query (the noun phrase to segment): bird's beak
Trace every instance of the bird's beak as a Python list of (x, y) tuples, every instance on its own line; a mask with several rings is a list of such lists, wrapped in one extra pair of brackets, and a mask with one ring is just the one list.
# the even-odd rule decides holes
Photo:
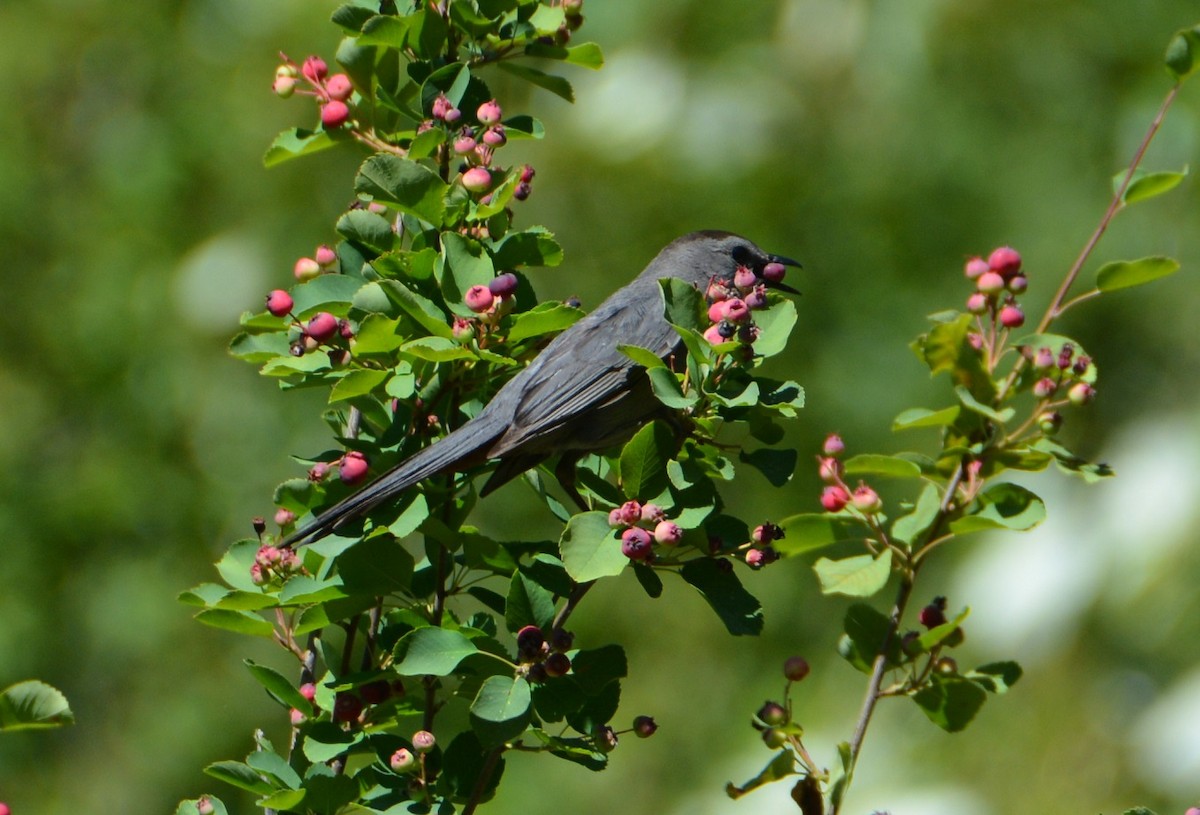
[[(802, 268), (802, 264), (795, 260), (784, 256), (776, 255), (771, 254), (767, 256), (769, 261), (792, 267)], [(765, 281), (765, 285), (769, 288), (787, 293), (797, 295), (801, 293), (798, 290), (781, 282), (777, 282)]]

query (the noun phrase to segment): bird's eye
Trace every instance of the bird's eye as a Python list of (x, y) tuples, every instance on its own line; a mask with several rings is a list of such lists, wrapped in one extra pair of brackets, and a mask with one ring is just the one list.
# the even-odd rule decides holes
[(731, 254), (733, 260), (739, 264), (748, 264), (751, 259), (751, 255), (750, 251), (746, 246), (739, 244), (732, 249)]

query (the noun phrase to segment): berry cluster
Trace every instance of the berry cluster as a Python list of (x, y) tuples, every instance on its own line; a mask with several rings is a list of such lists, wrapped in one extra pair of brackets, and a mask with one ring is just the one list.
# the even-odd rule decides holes
[[(309, 56), (299, 68), (285, 55), (281, 54), (283, 61), (277, 68), (272, 89), (277, 96), (287, 99), (297, 92), (315, 97), (319, 106), (321, 123), (325, 130), (334, 130), (340, 128), (348, 122), (351, 116), (350, 103), (354, 90), (349, 76), (343, 73), (329, 75), (326, 61), (316, 56)], [(310, 90), (298, 90), (298, 85), (301, 79), (307, 82)]]
[(836, 434), (829, 434), (823, 444), (822, 455), (817, 458), (819, 478), (827, 484), (820, 498), (821, 505), (827, 512), (839, 512), (848, 507), (865, 516), (873, 516), (882, 510), (882, 500), (876, 491), (864, 482), (860, 481), (857, 487), (852, 488), (843, 480), (844, 468), (839, 456), (845, 451), (844, 441)]
[(529, 681), (540, 684), (549, 679), (563, 676), (571, 671), (572, 664), (567, 652), (571, 650), (574, 640), (573, 634), (560, 628), (553, 629), (548, 638), (539, 627), (534, 625), (527, 625), (520, 629), (516, 634), (517, 658), (520, 668)]
[(436, 745), (436, 739), (432, 733), (423, 729), (413, 734), (410, 740), (412, 750), (401, 747), (390, 756), (388, 763), (392, 770), (398, 773), (404, 773), (413, 772), (419, 769), (419, 762), (423, 762), (425, 754), (433, 750)]
[[(913, 658), (929, 653), (929, 660), (925, 668), (917, 677), (922, 678), (932, 671), (947, 675), (957, 674), (958, 668), (957, 663), (953, 658), (942, 655), (942, 649), (957, 647), (965, 641), (965, 634), (961, 627), (956, 627), (928, 648), (921, 643), (921, 632), (914, 630), (906, 631), (901, 638), (901, 647), (905, 654)], [(927, 632), (947, 624), (946, 610), (948, 602), (944, 596), (937, 596), (918, 612), (918, 622)]]
[(293, 575), (306, 573), (298, 555), (292, 549), (282, 549), (269, 544), (265, 544), (260, 547), (250, 568), (250, 573), (253, 583), (258, 586), (265, 586), (273, 583), (280, 585)]
[(968, 279), (975, 281), (977, 291), (968, 297), (966, 307), (968, 311), (981, 317), (986, 314), (992, 322), (1008, 329), (1018, 328), (1024, 324), (1025, 317), (1015, 297), (1027, 291), (1028, 280), (1021, 270), (1022, 261), (1018, 252), (1010, 247), (1001, 247), (994, 250), (985, 262), (981, 257), (972, 257), (965, 263), (964, 272)]
[(324, 273), (336, 272), (338, 268), (338, 260), (334, 249), (325, 243), (317, 247), (312, 257), (301, 257), (295, 263), (293, 269), (294, 276), (298, 282), (304, 283), (314, 279)]
[(654, 557), (653, 547), (655, 543), (669, 547), (678, 545), (682, 539), (682, 529), (674, 522), (667, 519), (663, 510), (653, 503), (642, 504), (631, 500), (609, 512), (609, 524), (612, 528), (621, 530), (621, 543), (622, 553), (632, 561), (643, 562), (651, 562)]
[[(366, 477), (369, 471), (369, 462), (362, 452), (356, 450), (346, 451), (342, 457), (331, 462), (318, 461), (311, 466), (308, 472), (308, 479), (316, 484), (322, 481), (329, 475), (331, 467), (337, 467), (340, 481), (351, 486), (361, 483)], [(276, 522), (280, 520), (280, 515), (277, 511)]]
[[(490, 203), (489, 195), (498, 179), (504, 177), (506, 171), (492, 164), (495, 152), (507, 144), (508, 138), (505, 126), (502, 122), (503, 110), (495, 98), (483, 103), (475, 110), (475, 123), (462, 123), (463, 112), (456, 107), (445, 94), (439, 94), (431, 103), (430, 118), (420, 123), (416, 132), (421, 133), (440, 126), (447, 129), (450, 150), (463, 161), (459, 168), (461, 183), (466, 190), (480, 197), (481, 203)], [(521, 202), (529, 197), (535, 172), (531, 166), (525, 165), (520, 169), (518, 182), (511, 195)]]
[(761, 277), (749, 266), (739, 266), (732, 278), (725, 280), (713, 278), (706, 291), (706, 299), (709, 304), (708, 317), (711, 323), (704, 333), (704, 338), (714, 345), (732, 341), (736, 338), (746, 344), (751, 344), (757, 339), (759, 332), (752, 319), (752, 311), (766, 309), (768, 302), (765, 282), (781, 282), (787, 270), (783, 264), (772, 262), (765, 265), (761, 272)]
[(354, 328), (348, 320), (339, 318), (328, 312), (317, 312), (304, 323), (292, 313), (295, 303), (290, 293), (282, 289), (276, 289), (268, 293), (265, 299), (266, 310), (274, 317), (290, 317), (292, 325), (297, 332), (289, 345), (292, 355), (299, 357), (322, 346), (326, 346), (331, 365), (338, 367), (348, 362), (355, 332)]
[[(802, 729), (793, 724), (793, 720), (790, 699), (785, 699), (784, 703), (768, 700), (757, 711), (751, 725), (761, 733), (764, 743), (772, 749), (777, 749), (788, 743), (791, 738), (798, 739)], [(810, 666), (804, 658), (799, 656), (791, 656), (784, 662), (783, 672), (788, 681), (788, 692), (790, 693), (791, 685), (804, 679), (810, 673)]]
[(1057, 432), (1062, 423), (1062, 416), (1057, 409), (1066, 405), (1082, 406), (1091, 402), (1095, 396), (1095, 388), (1085, 379), (1090, 377), (1092, 363), (1090, 357), (1077, 353), (1072, 343), (1064, 343), (1056, 354), (1050, 347), (1042, 347), (1036, 350), (1026, 347), (1021, 349), (1032, 366), (1040, 375), (1032, 386), (1032, 391), (1039, 404), (1038, 424), (1043, 433), (1050, 436)]
[(770, 522), (766, 522), (756, 527), (751, 533), (751, 541), (743, 546), (745, 550), (744, 560), (751, 569), (757, 570), (778, 560), (780, 556), (770, 543), (784, 538), (784, 529)]

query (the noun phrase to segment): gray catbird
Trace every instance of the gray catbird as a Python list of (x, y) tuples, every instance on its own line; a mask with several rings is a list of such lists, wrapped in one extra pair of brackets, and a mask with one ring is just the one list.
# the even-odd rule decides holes
[[(284, 546), (322, 537), (344, 521), (370, 511), (431, 476), (463, 470), (496, 458), (500, 462), (482, 491), (484, 495), (551, 456), (560, 454), (570, 466), (580, 455), (623, 443), (663, 408), (652, 392), (644, 370), (618, 349), (619, 344), (646, 347), (664, 360), (685, 353), (679, 336), (663, 316), (658, 280), (678, 278), (703, 291), (714, 280), (729, 283), (740, 266), (760, 273), (768, 263), (800, 265), (788, 258), (768, 254), (745, 238), (723, 231), (700, 231), (683, 236), (666, 246), (639, 276), (553, 340), (525, 369), (504, 385), (478, 415), (437, 442), (405, 459), (362, 489), (320, 514), (312, 523), (284, 539)], [(764, 280), (766, 285), (794, 292), (776, 281)]]

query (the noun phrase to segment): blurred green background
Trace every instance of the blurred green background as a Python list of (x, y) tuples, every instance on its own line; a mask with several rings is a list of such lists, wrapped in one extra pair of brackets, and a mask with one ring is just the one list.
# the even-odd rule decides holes
[[(0, 4), (0, 243), (4, 255), (0, 392), (0, 685), (36, 676), (66, 691), (79, 720), (72, 729), (0, 737), (0, 796), (16, 813), (171, 812), (179, 799), (211, 790), (246, 814), (256, 809), (200, 773), (207, 762), (244, 755), (257, 725), (283, 741), (283, 718), (240, 664), (245, 656), (287, 667), (275, 649), (196, 625), (174, 596), (213, 575), (210, 563), (269, 506), (272, 485), (299, 472), (286, 456), (325, 448), (316, 394), (285, 395), (223, 351), (240, 313), (289, 280), (292, 260), (332, 237), (332, 221), (350, 199), (351, 152), (262, 170), (260, 155), (278, 129), (316, 120), (311, 104), (270, 95), (276, 52), (333, 54), (330, 0), (13, 0)], [(930, 380), (905, 346), (929, 313), (963, 301), (962, 260), (1008, 242), (1024, 253), (1032, 285), (1026, 309), (1037, 314), (1104, 210), (1110, 177), (1127, 162), (1169, 83), (1159, 59), (1172, 31), (1200, 20), (1194, 0), (763, 0), (755, 2), (588, 0), (584, 35), (603, 44), (609, 64), (598, 74), (575, 70), (578, 105), (496, 81), (494, 88), (544, 120), (549, 138), (508, 148), (539, 170), (520, 222), (547, 224), (568, 250), (563, 267), (532, 273), (542, 295), (598, 303), (673, 237), (696, 228), (729, 228), (803, 261), (801, 323), (779, 369), (806, 384), (810, 405), (789, 438), (805, 461), (827, 431), (840, 430), (855, 451), (920, 448), (932, 439), (892, 437), (889, 420), (907, 406), (945, 404), (945, 382)], [(1089, 489), (1050, 473), (1029, 480), (1047, 498), (1052, 520), (1032, 535), (970, 539), (924, 577), (927, 590), (973, 608), (962, 663), (1017, 658), (1028, 673), (1010, 696), (990, 704), (966, 734), (945, 736), (905, 702), (883, 705), (869, 738), (849, 811), (905, 815), (1118, 812), (1138, 802), (1175, 813), (1200, 802), (1200, 548), (1196, 544), (1200, 311), (1200, 194), (1193, 183), (1121, 216), (1096, 261), (1164, 253), (1180, 258), (1186, 271), (1158, 285), (1088, 304), (1064, 324), (1100, 362), (1099, 401), (1063, 430), (1068, 442), (1115, 465), (1120, 478)], [(845, 603), (818, 597), (808, 564), (790, 560), (752, 577), (768, 616), (763, 638), (735, 641), (682, 585), (652, 603), (628, 580), (600, 588), (574, 619), (584, 642), (625, 641), (632, 666), (620, 716), (653, 713), (663, 728), (651, 741), (624, 740), (603, 775), (546, 758), (514, 757), (494, 813), (741, 813), (794, 810), (783, 785), (735, 804), (723, 798), (723, 783), (747, 779), (769, 756), (746, 723), (763, 699), (780, 693), (779, 664), (796, 651), (815, 663), (798, 705), (819, 761), (834, 762), (833, 744), (849, 735), (864, 681), (832, 653)], [(816, 509), (817, 478), (805, 466), (782, 492), (749, 472), (729, 497), (750, 518)], [(1200, 84), (1184, 90), (1147, 162), (1168, 170), (1200, 160)], [(487, 528), (515, 533), (540, 522), (520, 499), (483, 502)]]

